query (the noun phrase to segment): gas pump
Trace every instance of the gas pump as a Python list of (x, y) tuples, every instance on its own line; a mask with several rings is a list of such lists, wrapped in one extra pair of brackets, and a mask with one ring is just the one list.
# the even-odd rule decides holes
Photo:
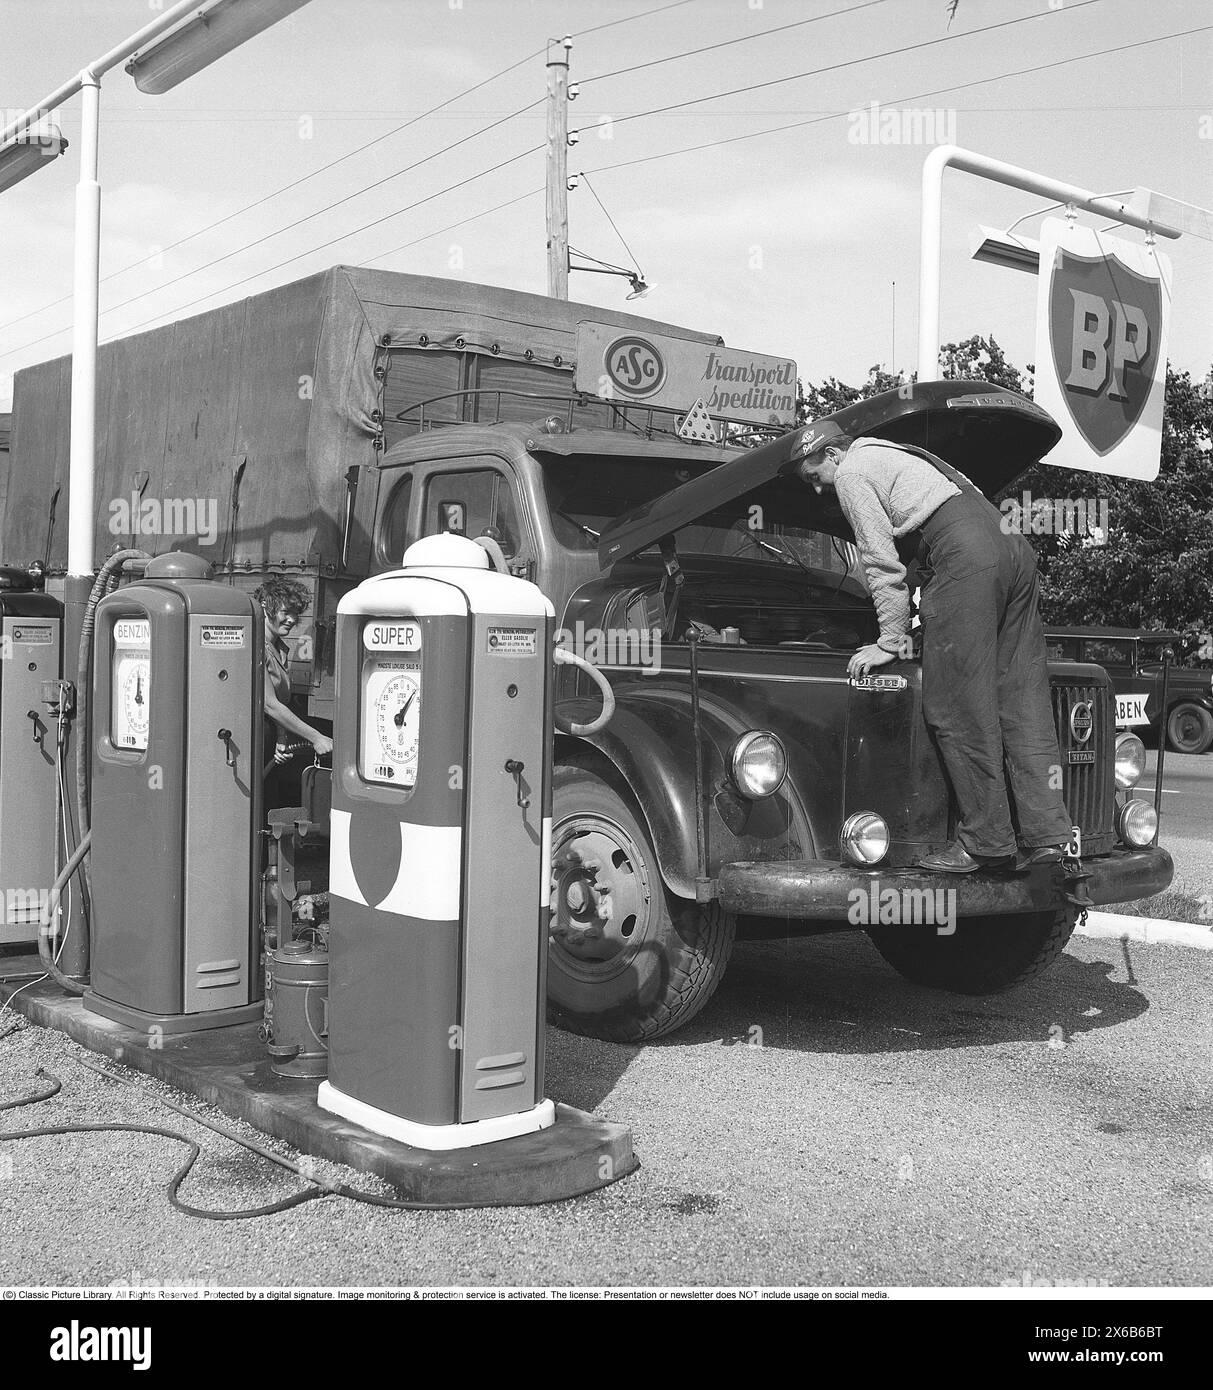
[(459, 1149), (544, 1129), (554, 1124), (555, 1108), (544, 1096), (544, 1043), (551, 821), (552, 605), (535, 585), (490, 569), (486, 550), (460, 535), (427, 536), (407, 550), (402, 569), (370, 579), (341, 599), (337, 621), (337, 703), (330, 840), (330, 950), (329, 1079), (319, 1087), (319, 1105), (378, 1133), (429, 1151)]
[(36, 942), (49, 891), (55, 877), (56, 822), (57, 733), (49, 708), (58, 697), (56, 687), (61, 672), (62, 606), (55, 598), (33, 590), (33, 581), (24, 570), (0, 568), (0, 919), (0, 944)]
[(195, 556), (172, 552), (148, 563), (142, 580), (104, 598), (96, 609), (93, 698), (92, 821), (92, 988), (85, 996), (86, 1009), (133, 1027), (177, 1033), (259, 1020), (262, 1011), (259, 933), (259, 845), (262, 755), (262, 624), (253, 599), (231, 586), (211, 580), (210, 564)]

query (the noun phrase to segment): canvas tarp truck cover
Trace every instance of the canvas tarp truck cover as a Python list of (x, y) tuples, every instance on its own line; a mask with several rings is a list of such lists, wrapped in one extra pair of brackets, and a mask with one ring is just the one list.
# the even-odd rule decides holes
[[(181, 546), (202, 553), (220, 567), (257, 570), (279, 565), (335, 573), (349, 467), (375, 464), (381, 450), (412, 428), (394, 417), (414, 402), (466, 388), (572, 389), (577, 324), (582, 318), (714, 344), (719, 338), (591, 306), (463, 282), (339, 266), (286, 286), (101, 347), (99, 355), (96, 502), (96, 560), (129, 543), (156, 553)], [(52, 574), (66, 566), (71, 358), (65, 357), (26, 368), (15, 375), (11, 474), (0, 561), (21, 565), (48, 555)], [(212, 517), (218, 534), (209, 545), (196, 535), (159, 536), (132, 518), (156, 518), (147, 502), (171, 503), (177, 520)], [(433, 405), (427, 419), (469, 419), (469, 403), (458, 399)], [(515, 400), (513, 418), (539, 418), (542, 405)]]

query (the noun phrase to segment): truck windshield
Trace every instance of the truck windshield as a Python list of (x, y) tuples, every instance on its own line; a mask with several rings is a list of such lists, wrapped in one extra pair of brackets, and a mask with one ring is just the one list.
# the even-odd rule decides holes
[[(866, 585), (854, 545), (809, 526), (804, 489), (781, 480), (734, 499), (678, 531), (678, 554), (739, 558), (797, 569), (803, 567)], [(657, 460), (633, 461), (585, 456), (544, 460), (542, 475), (555, 538), (570, 551), (595, 551), (599, 534), (612, 522), (638, 506), (681, 485), (693, 475), (686, 467)]]

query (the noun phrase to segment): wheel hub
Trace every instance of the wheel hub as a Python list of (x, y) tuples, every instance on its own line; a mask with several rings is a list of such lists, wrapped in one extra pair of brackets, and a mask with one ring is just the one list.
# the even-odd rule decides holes
[(551, 888), (551, 936), (565, 951), (586, 964), (612, 962), (643, 940), (649, 909), (649, 891), (639, 852), (622, 828), (606, 822), (579, 820), (559, 829), (554, 836)]

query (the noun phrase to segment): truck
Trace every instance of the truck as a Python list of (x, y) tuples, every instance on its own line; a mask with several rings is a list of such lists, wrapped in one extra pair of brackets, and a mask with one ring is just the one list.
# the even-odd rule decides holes
[[(912, 657), (851, 680), (847, 657), (876, 634), (875, 615), (842, 512), (789, 477), (803, 437), (782, 402), (768, 422), (718, 409), (699, 441), (684, 437), (696, 402), (620, 396), (585, 354), (620, 346), (656, 380), (689, 378), (670, 357), (701, 362), (724, 347), (720, 337), (607, 310), (484, 286), (337, 266), (321, 275), (104, 347), (99, 364), (98, 553), (121, 546), (198, 549), (229, 582), (249, 589), (278, 572), (308, 585), (313, 608), (293, 636), (292, 682), (313, 720), (333, 714), (333, 618), (340, 595), (367, 576), (395, 568), (413, 540), (445, 530), (485, 539), (511, 573), (534, 580), (556, 606), (561, 642), (601, 667), (615, 691), (614, 717), (593, 733), (598, 698), (587, 676), (568, 664), (557, 668), (548, 980), (549, 1017), (571, 1031), (624, 1043), (656, 1039), (690, 1022), (719, 986), (737, 939), (863, 930), (894, 969), (924, 986), (981, 994), (1028, 981), (1057, 957), (1086, 907), (1148, 896), (1169, 884), (1173, 870), (1147, 803), (1131, 794), (1145, 764), (1139, 739), (1115, 730), (1112, 684), (1098, 665), (1053, 661), (1049, 676), (1073, 834), (1066, 865), (945, 881), (914, 866), (951, 837), (957, 810), (922, 715), (920, 666)], [(1049, 451), (1061, 431), (1026, 398), (976, 381), (923, 383), (859, 402), (831, 416), (847, 432), (929, 447), (993, 496)], [(0, 560), (43, 563), (52, 590), (63, 574), (69, 359), (16, 374), (12, 471)]]
[(1164, 651), (1169, 649), (1173, 657), (1185, 639), (1178, 632), (1097, 626), (1083, 627), (1047, 627), (1046, 636), (1049, 653), (1059, 658), (1097, 663), (1107, 671), (1116, 693), (1118, 725), (1148, 728), (1155, 737), (1165, 737), (1168, 749), (1197, 756), (1213, 748), (1213, 670), (1168, 664), (1164, 709), (1163, 673)]

